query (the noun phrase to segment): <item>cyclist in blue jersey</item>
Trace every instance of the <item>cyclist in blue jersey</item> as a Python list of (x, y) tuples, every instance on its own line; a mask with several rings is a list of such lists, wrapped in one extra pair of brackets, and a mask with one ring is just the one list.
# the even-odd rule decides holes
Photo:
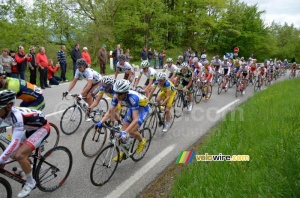
[[(123, 105), (128, 107), (128, 110), (123, 121), (122, 132), (126, 134), (120, 138), (126, 138), (130, 135), (139, 141), (136, 151), (137, 154), (142, 152), (146, 143), (146, 139), (142, 137), (140, 133), (138, 132), (138, 128), (142, 125), (148, 115), (150, 111), (149, 100), (143, 95), (135, 91), (129, 90), (130, 82), (127, 80), (121, 79), (123, 80), (117, 80), (113, 88), (116, 93), (115, 97), (112, 101), (112, 108), (110, 121), (115, 121), (115, 110), (119, 102)], [(123, 159), (124, 153), (120, 152), (119, 159)], [(117, 155), (114, 159), (114, 161), (117, 161), (118, 157)]]

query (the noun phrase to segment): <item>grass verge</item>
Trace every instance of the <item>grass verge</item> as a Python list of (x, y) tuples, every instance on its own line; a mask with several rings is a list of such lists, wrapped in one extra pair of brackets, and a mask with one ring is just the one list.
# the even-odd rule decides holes
[(206, 153), (210, 155), (217, 155), (221, 153), (224, 155), (250, 155), (250, 161), (246, 162), (239, 161), (197, 162), (195, 158), (191, 164), (175, 164), (164, 173), (158, 180), (167, 180), (167, 187), (159, 183), (155, 183), (148, 188), (140, 197), (300, 197), (300, 117), (300, 79), (296, 79), (277, 83), (265, 90), (260, 92), (239, 107), (234, 111), (227, 114), (223, 121), (219, 124), (199, 143), (192, 148), (198, 154), (202, 155)]

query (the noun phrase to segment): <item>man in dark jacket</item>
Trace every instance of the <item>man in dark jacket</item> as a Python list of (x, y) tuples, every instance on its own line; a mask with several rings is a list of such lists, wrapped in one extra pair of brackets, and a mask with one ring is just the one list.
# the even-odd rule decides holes
[(118, 44), (116, 48), (112, 53), (113, 61), (114, 71), (116, 71), (116, 67), (118, 60), (119, 55), (121, 54), (120, 49), (120, 44)]
[(141, 57), (141, 61), (149, 59), (148, 58), (148, 56), (147, 49), (148, 48), (144, 47), (140, 55)]
[(75, 48), (71, 51), (71, 57), (73, 61), (73, 76), (75, 76), (76, 69), (77, 69), (76, 65), (76, 61), (81, 58), (81, 53), (79, 49), (79, 44), (75, 44)]
[(30, 48), (31, 62), (29, 62), (30, 79), (30, 83), (36, 85), (36, 80), (37, 76), (36, 72), (37, 72), (36, 62), (35, 57), (36, 59), (35, 48), (36, 47), (32, 47)]
[(65, 52), (66, 48), (64, 44), (63, 46), (62, 44), (61, 49), (62, 50), (58, 51), (57, 56), (58, 61), (60, 65), (61, 71), (61, 77), (62, 81), (68, 82), (67, 81), (69, 80), (67, 80), (65, 75), (66, 73), (67, 65)]

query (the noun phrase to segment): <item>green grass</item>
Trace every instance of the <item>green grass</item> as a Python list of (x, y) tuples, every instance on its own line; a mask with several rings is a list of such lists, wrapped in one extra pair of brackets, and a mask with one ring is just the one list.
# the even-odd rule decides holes
[(277, 83), (265, 90), (260, 92), (239, 107), (236, 111), (227, 114), (223, 121), (213, 129), (209, 135), (197, 146), (197, 154), (206, 154), (217, 155), (220, 153), (230, 155), (250, 155), (250, 162), (230, 162), (226, 161), (218, 162), (197, 162), (195, 158), (192, 164), (179, 164), (175, 166), (185, 166), (184, 170), (181, 174), (176, 176), (174, 184), (169, 195), (171, 197), (300, 197), (300, 86), (300, 79), (296, 79)]

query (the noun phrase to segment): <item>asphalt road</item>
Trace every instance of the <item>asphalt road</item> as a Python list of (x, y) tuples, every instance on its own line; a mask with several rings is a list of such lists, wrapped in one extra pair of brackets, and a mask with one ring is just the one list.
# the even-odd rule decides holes
[[(208, 132), (210, 128), (220, 121), (224, 114), (245, 101), (254, 94), (253, 85), (248, 87), (244, 96), (235, 97), (235, 88), (229, 89), (227, 93), (223, 92), (219, 95), (217, 93), (217, 84), (213, 88), (213, 94), (209, 101), (202, 101), (198, 104), (194, 106), (193, 111), (189, 113), (185, 109), (184, 115), (176, 119), (172, 127), (168, 132), (164, 134), (160, 131), (157, 132), (145, 157), (140, 162), (135, 162), (130, 159), (123, 161), (118, 167), (115, 173), (108, 183), (101, 187), (93, 186), (90, 180), (90, 171), (94, 158), (88, 158), (84, 157), (81, 151), (81, 144), (82, 138), (85, 132), (93, 123), (83, 121), (78, 131), (69, 136), (61, 133), (59, 145), (67, 146), (71, 151), (73, 156), (73, 166), (69, 177), (63, 186), (54, 192), (48, 193), (43, 192), (37, 189), (33, 190), (29, 197), (41, 197), (45, 198), (52, 197), (87, 197), (91, 198), (95, 197), (135, 197), (169, 165), (174, 163), (180, 152), (186, 150)], [(67, 83), (44, 90), (46, 105), (44, 112), (48, 117), (49, 120), (59, 126), (60, 118), (63, 110), (67, 108), (72, 102), (72, 100), (62, 100), (62, 92), (66, 91), (69, 83)], [(13, 194), (15, 198), (22, 187), (20, 184), (8, 179), (13, 187)], [(71, 93), (79, 93), (83, 88), (86, 82), (85, 80), (80, 80)], [(239, 120), (229, 120), (235, 122), (240, 121), (244, 121), (242, 115)], [(65, 159), (60, 159), (59, 163), (63, 163)], [(124, 76), (121, 73), (119, 77)], [(243, 109), (239, 108), (242, 113)]]

